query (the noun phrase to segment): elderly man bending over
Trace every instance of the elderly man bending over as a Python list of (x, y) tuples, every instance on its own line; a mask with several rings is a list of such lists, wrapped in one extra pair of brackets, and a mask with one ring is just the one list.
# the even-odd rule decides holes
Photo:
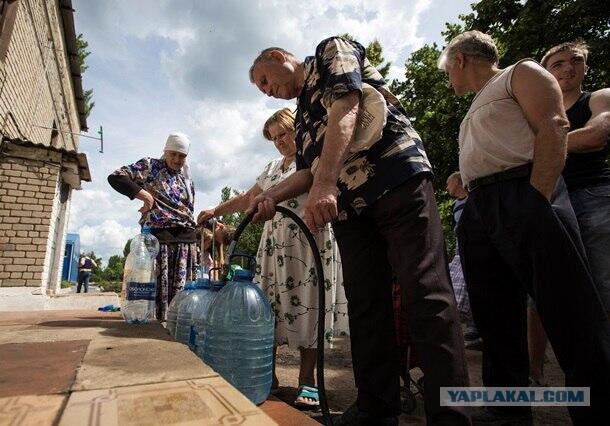
[[(358, 395), (356, 403), (341, 417), (339, 424), (396, 424), (400, 408), (399, 381), (400, 363), (393, 326), (392, 291), (393, 273), (398, 277), (407, 309), (413, 345), (424, 370), (426, 412), (429, 424), (470, 424), (469, 416), (461, 407), (440, 407), (439, 386), (465, 386), (469, 383), (464, 362), (463, 341), (455, 302), (448, 274), (442, 231), (431, 182), (431, 168), (419, 136), (414, 130), (395, 96), (389, 92), (386, 82), (365, 57), (365, 50), (360, 44), (334, 37), (320, 42), (314, 55), (301, 60), (282, 48), (267, 48), (257, 57), (250, 71), (251, 81), (264, 93), (275, 98), (288, 99), (297, 98), (296, 126), (297, 130), (297, 172), (280, 184), (258, 196), (250, 205), (250, 210), (258, 209), (255, 219), (271, 219), (276, 203), (309, 191), (305, 209), (306, 222), (314, 231), (332, 221), (342, 259), (349, 317), (354, 371)], [(371, 108), (358, 114), (365, 107), (365, 98), (370, 99)]]

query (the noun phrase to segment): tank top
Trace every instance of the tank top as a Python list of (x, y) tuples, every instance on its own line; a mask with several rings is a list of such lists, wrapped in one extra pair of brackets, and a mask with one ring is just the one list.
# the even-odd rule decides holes
[(512, 76), (515, 66), (524, 61), (533, 61), (529, 59), (524, 59), (502, 70), (488, 81), (475, 97), (469, 110), (460, 126), (459, 141), (460, 148), (459, 159), (460, 172), (464, 185), (476, 178), (486, 176), (532, 162), (535, 136), (526, 119), (521, 107), (514, 97), (511, 84)]
[[(606, 184), (610, 184), (610, 169), (608, 165), (607, 159), (609, 151), (609, 143), (602, 150), (586, 153), (569, 153), (566, 160), (563, 176), (569, 191), (578, 189)], [(579, 98), (566, 112), (570, 125), (570, 131), (583, 128), (592, 115), (589, 105), (591, 94), (590, 92), (583, 92)]]

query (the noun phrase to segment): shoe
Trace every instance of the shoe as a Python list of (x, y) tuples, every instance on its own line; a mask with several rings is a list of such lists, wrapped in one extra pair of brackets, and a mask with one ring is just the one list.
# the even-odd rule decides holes
[(345, 411), (341, 417), (333, 421), (333, 426), (398, 426), (398, 419), (396, 416), (384, 417), (378, 417), (367, 414), (358, 409), (355, 403)]
[(493, 407), (480, 407), (472, 412), (472, 419), (473, 425), (515, 426), (533, 426), (533, 418), (530, 410), (521, 413), (512, 411), (499, 410)]
[(320, 405), (319, 400), (319, 395), (317, 387), (302, 385), (300, 385), (297, 391), (297, 395), (293, 404), (297, 407), (302, 407), (306, 408), (317, 407)]

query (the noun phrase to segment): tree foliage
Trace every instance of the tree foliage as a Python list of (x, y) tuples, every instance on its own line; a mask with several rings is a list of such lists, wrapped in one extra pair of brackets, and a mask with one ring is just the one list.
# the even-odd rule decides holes
[[(245, 229), (240, 238), (237, 247), (236, 252), (244, 253), (249, 255), (256, 256), (263, 228), (263, 223), (250, 223)], [(245, 219), (246, 215), (242, 212), (232, 214), (223, 216), (221, 221), (225, 224), (235, 228)], [(243, 193), (230, 187), (224, 187), (221, 191), (221, 203), (232, 197)]]
[(92, 274), (91, 281), (97, 284), (112, 282), (117, 282), (122, 280), (123, 270), (124, 269), (125, 257), (118, 255), (114, 255), (109, 258), (106, 266), (102, 267), (102, 258), (98, 256), (92, 251), (86, 254), (98, 265), (92, 269)]
[[(77, 60), (79, 64), (81, 75), (89, 68), (86, 64), (86, 59), (91, 53), (88, 49), (88, 42), (84, 39), (83, 34), (79, 34), (76, 39), (77, 51)], [(88, 117), (95, 104), (93, 100), (93, 89), (84, 90), (85, 110), (85, 115)]]
[[(379, 71), (384, 78), (387, 78), (390, 70), (391, 63), (387, 61), (384, 65), (385, 60), (383, 56), (383, 49), (380, 43), (376, 38), (365, 48), (365, 54), (370, 63)], [(344, 33), (337, 36), (347, 40), (352, 41), (358, 42), (353, 36), (348, 33)]]

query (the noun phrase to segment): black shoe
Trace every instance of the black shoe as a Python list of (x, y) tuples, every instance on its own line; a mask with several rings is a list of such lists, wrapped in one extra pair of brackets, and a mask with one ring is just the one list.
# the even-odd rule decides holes
[(398, 418), (394, 416), (386, 417), (376, 417), (363, 412), (358, 409), (355, 403), (345, 411), (341, 417), (333, 421), (333, 426), (398, 426)]
[(472, 419), (473, 425), (515, 426), (533, 426), (533, 421), (531, 411), (518, 412), (499, 410), (493, 407), (480, 407), (472, 412)]

